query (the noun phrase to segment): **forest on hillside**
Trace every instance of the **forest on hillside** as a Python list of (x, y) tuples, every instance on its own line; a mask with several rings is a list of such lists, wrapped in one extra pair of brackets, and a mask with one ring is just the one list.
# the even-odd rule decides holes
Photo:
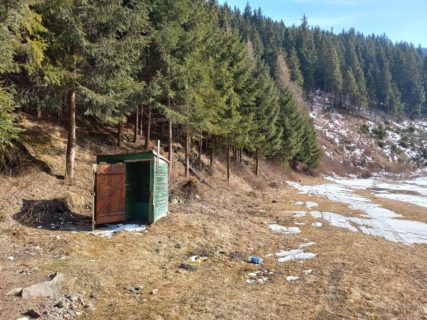
[(241, 156), (243, 150), (256, 157), (256, 174), (260, 158), (278, 158), (294, 167), (309, 170), (316, 166), (321, 154), (316, 142), (313, 126), (302, 104), (288, 88), (292, 85), (286, 63), (281, 55), (277, 55), (278, 67), (272, 74), (262, 59), (252, 51), (237, 29), (227, 27), (222, 21), (221, 8), (216, 1), (182, 0), (5, 0), (0, 3), (0, 158), (5, 166), (13, 156), (13, 145), (19, 143), (18, 111), (24, 111), (38, 118), (54, 115), (68, 127), (65, 180), (73, 181), (76, 138), (76, 118), (83, 117), (106, 125), (117, 127), (117, 145), (121, 145), (124, 125), (131, 121), (135, 129), (135, 141), (143, 130), (147, 148), (149, 144), (153, 113), (168, 123), (169, 160), (172, 161), (172, 141), (181, 141), (185, 147), (186, 174), (189, 174), (190, 149), (193, 142), (205, 145), (205, 149), (211, 153), (219, 149), (226, 153), (228, 165), (231, 153)]
[(154, 125), (153, 116), (167, 124), (169, 160), (173, 159), (173, 141), (181, 142), (185, 147), (185, 174), (189, 176), (191, 145), (196, 143), (212, 156), (221, 153), (226, 155), (229, 175), (231, 153), (236, 160), (244, 151), (255, 158), (255, 173), (259, 171), (259, 158), (276, 158), (295, 169), (310, 170), (316, 167), (321, 156), (312, 122), (303, 99), (318, 89), (330, 92), (335, 107), (363, 107), (378, 108), (394, 115), (405, 114), (415, 118), (426, 113), (427, 61), (420, 49), (406, 43), (393, 44), (384, 36), (365, 36), (352, 30), (337, 35), (309, 26), (305, 17), (301, 25), (288, 27), (263, 16), (261, 10), (252, 10), (248, 5), (244, 13), (210, 0), (3, 0), (0, 4), (0, 166), (11, 166), (21, 130), (18, 119), (19, 112), (26, 112), (38, 119), (54, 116), (67, 127), (68, 137), (65, 179), (73, 182), (76, 139), (78, 135), (76, 122), (83, 117), (106, 126), (117, 128), (117, 146), (122, 146), (124, 126), (134, 126), (134, 142), (143, 133), (147, 148)]
[(243, 12), (225, 5), (222, 9), (223, 23), (239, 30), (243, 37), (251, 42), (255, 52), (274, 70), (277, 55), (283, 54), (290, 69), (292, 80), (302, 86), (307, 94), (319, 89), (333, 95), (333, 106), (348, 108), (375, 108), (395, 116), (404, 114), (412, 118), (424, 117), (427, 113), (427, 58), (425, 49), (406, 42), (394, 43), (384, 35), (365, 35), (352, 29), (336, 34), (332, 30), (328, 31), (309, 26), (309, 22), (304, 15), (300, 26), (286, 26), (283, 21), (278, 22), (264, 16), (261, 9), (252, 10), (249, 3)]

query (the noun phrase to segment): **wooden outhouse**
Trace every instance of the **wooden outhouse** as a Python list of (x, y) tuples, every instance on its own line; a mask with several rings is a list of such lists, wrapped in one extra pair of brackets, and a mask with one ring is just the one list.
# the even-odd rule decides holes
[(133, 221), (142, 223), (151, 224), (168, 213), (168, 161), (164, 158), (153, 151), (147, 151), (130, 154), (100, 155), (96, 157), (96, 165), (94, 171), (95, 178), (94, 183), (94, 204), (93, 225), (112, 223), (120, 223)]

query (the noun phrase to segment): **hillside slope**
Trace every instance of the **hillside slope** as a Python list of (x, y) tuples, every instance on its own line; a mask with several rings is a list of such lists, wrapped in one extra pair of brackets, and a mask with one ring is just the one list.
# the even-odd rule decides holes
[[(359, 212), (348, 208), (345, 204), (309, 194), (303, 194), (286, 183), (290, 178), (279, 165), (269, 162), (261, 163), (261, 178), (254, 177), (252, 160), (245, 157), (243, 163), (232, 162), (232, 178), (228, 184), (223, 158), (215, 158), (213, 171), (208, 166), (208, 159), (202, 156), (202, 163), (192, 162), (198, 177), (188, 184), (182, 174), (180, 146), (176, 146), (176, 161), (171, 186), (170, 214), (142, 232), (92, 233), (90, 229), (90, 214), (92, 206), (92, 166), (96, 153), (142, 150), (140, 144), (125, 143), (122, 150), (114, 149), (113, 132), (106, 130), (97, 136), (90, 133), (90, 127), (82, 123), (80, 129), (75, 186), (65, 186), (62, 179), (65, 137), (63, 128), (50, 122), (37, 122), (23, 116), (22, 123), (27, 129), (23, 137), (23, 144), (28, 152), (26, 166), (15, 176), (1, 176), (0, 193), (0, 212), (3, 216), (0, 235), (0, 319), (15, 319), (31, 310), (45, 319), (179, 319), (325, 319), (337, 317), (349, 319), (390, 319), (421, 318), (427, 316), (423, 283), (426, 269), (426, 245), (410, 246), (360, 232), (353, 232), (321, 222), (305, 212), (314, 208), (323, 212), (338, 212), (350, 217), (358, 216)], [(60, 299), (36, 298), (26, 300), (8, 293), (13, 289), (25, 287), (44, 280), (53, 272), (62, 272), (65, 278)], [(422, 207), (404, 205), (411, 219), (426, 222)], [(294, 176), (301, 184), (320, 184), (326, 182), (321, 178)], [(251, 254), (265, 259), (259, 266), (246, 261)], [(403, 207), (382, 199), (382, 205), (395, 210)]]
[(322, 172), (327, 174), (348, 175), (346, 174), (368, 175), (377, 172), (407, 173), (425, 165), (427, 160), (427, 121), (421, 120), (413, 121), (405, 118), (398, 120), (381, 113), (363, 111), (348, 113), (343, 110), (335, 110), (331, 113), (329, 103), (321, 95), (316, 95), (313, 99), (311, 116), (314, 121), (318, 137), (324, 153), (324, 158), (322, 162)]

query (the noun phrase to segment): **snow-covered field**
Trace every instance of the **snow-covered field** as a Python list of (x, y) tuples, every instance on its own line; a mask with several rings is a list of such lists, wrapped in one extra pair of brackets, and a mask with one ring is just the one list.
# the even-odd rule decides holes
[(387, 180), (383, 178), (358, 179), (340, 178), (328, 178), (330, 183), (318, 185), (302, 185), (298, 183), (289, 182), (290, 185), (298, 189), (301, 193), (322, 196), (330, 200), (347, 204), (350, 209), (361, 211), (360, 217), (349, 216), (332, 212), (311, 211), (310, 213), (314, 218), (326, 220), (333, 226), (344, 228), (352, 232), (361, 232), (375, 236), (382, 237), (390, 241), (399, 242), (407, 244), (423, 243), (427, 243), (427, 224), (422, 222), (409, 220), (404, 219), (401, 214), (392, 211), (383, 207), (369, 199), (356, 193), (357, 190), (368, 190), (377, 197), (389, 199), (408, 203), (422, 207), (427, 208), (427, 177), (418, 177), (418, 178), (406, 180)]

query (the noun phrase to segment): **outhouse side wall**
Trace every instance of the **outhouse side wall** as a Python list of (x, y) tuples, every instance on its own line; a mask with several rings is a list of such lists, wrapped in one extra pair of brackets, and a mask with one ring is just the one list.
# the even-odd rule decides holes
[[(168, 211), (168, 202), (169, 198), (168, 191), (168, 164), (163, 160), (159, 158), (158, 169), (154, 168), (154, 174), (153, 205), (153, 218), (152, 222), (156, 221), (162, 217), (167, 215)], [(156, 165), (154, 161), (154, 166)]]

